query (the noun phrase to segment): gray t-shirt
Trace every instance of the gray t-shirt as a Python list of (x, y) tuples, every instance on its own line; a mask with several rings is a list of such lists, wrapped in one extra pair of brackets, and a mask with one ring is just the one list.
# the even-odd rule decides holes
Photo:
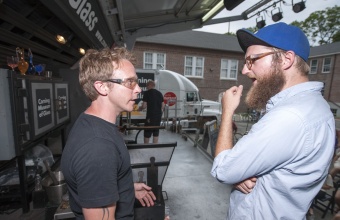
[(87, 208), (103, 207), (116, 202), (116, 219), (133, 219), (134, 194), (134, 190), (130, 160), (129, 154), (121, 134), (118, 130), (116, 125), (108, 122), (100, 118), (82, 113), (75, 123), (70, 133), (62, 155), (61, 164), (61, 168), (68, 186), (71, 210), (76, 214), (77, 219), (83, 219), (82, 211), (82, 207)]

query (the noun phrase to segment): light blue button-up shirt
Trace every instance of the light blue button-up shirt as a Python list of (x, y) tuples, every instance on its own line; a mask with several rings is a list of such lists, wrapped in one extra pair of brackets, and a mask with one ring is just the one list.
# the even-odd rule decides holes
[(234, 184), (254, 176), (258, 178), (252, 193), (244, 194), (236, 189), (232, 190), (230, 197), (230, 204), (227, 219), (233, 220), (244, 219), (260, 220), (265, 219), (304, 219), (311, 202), (320, 189), (327, 175), (332, 156), (334, 152), (335, 136), (335, 121), (328, 104), (321, 95), (322, 83), (318, 82), (306, 82), (286, 89), (277, 94), (268, 101), (266, 108), (266, 114), (253, 126), (248, 134), (242, 137), (232, 149), (223, 151), (214, 159), (211, 174), (221, 182), (228, 184)]

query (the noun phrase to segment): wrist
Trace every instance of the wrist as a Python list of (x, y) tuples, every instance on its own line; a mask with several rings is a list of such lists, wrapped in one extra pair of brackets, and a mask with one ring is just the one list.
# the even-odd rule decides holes
[(222, 120), (232, 119), (233, 115), (234, 115), (234, 111), (224, 111), (222, 114), (221, 119), (222, 117)]

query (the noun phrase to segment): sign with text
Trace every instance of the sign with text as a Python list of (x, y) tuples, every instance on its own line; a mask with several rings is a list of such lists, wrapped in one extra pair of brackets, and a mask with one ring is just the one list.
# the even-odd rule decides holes
[(69, 103), (68, 96), (69, 98), (68, 91), (68, 84), (66, 83), (55, 83), (55, 90), (56, 110), (56, 120), (57, 124), (58, 124), (65, 121), (69, 119)]
[(35, 104), (37, 105), (37, 111), (38, 119), (37, 117), (38, 124), (38, 128), (41, 128), (45, 126), (50, 124), (52, 121), (52, 116), (51, 101), (52, 103), (51, 96), (51, 91), (48, 89), (37, 89), (36, 91), (35, 89), (37, 99)]
[(48, 83), (32, 82), (31, 84), (32, 106), (33, 104), (32, 109), (34, 129), (34, 135), (36, 136), (45, 132), (49, 130), (54, 127), (55, 124), (54, 119), (53, 102), (52, 89), (53, 85), (52, 83)]
[(167, 104), (169, 105), (167, 106), (172, 106), (176, 104), (177, 98), (175, 93), (171, 92), (168, 92), (164, 94), (164, 103)]

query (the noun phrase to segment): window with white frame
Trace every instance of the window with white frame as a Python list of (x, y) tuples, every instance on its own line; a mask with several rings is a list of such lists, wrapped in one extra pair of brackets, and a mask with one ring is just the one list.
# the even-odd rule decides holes
[(237, 79), (238, 65), (238, 60), (226, 59), (221, 59), (221, 64), (220, 79)]
[(331, 59), (329, 56), (328, 58), (324, 58), (323, 60), (323, 64), (322, 73), (329, 73), (331, 68)]
[(185, 59), (185, 66), (184, 75), (188, 77), (198, 77), (203, 78), (204, 62), (204, 58), (202, 57), (186, 56)]
[(318, 63), (317, 59), (314, 59), (310, 61), (310, 72), (308, 73), (312, 74), (316, 74), (317, 72)]
[(146, 69), (165, 69), (166, 57), (164, 53), (160, 53), (144, 52), (144, 59), (143, 68)]

